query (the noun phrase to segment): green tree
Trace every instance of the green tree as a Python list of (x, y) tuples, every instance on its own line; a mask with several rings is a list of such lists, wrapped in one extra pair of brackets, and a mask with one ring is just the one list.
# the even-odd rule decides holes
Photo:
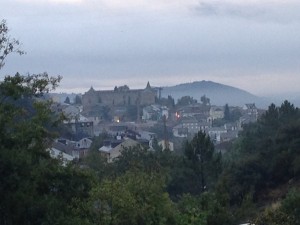
[(229, 108), (228, 104), (225, 104), (224, 109), (224, 120), (229, 121), (230, 121), (231, 117)]
[(98, 181), (102, 181), (103, 179), (112, 175), (111, 167), (107, 161), (107, 158), (102, 155), (101, 154), (99, 151), (89, 151), (87, 156), (84, 157), (83, 162), (81, 162), (81, 164), (90, 169), (95, 175), (98, 179)]
[(298, 189), (294, 189), (290, 190), (286, 197), (282, 202), (281, 208), (282, 212), (286, 214), (290, 219), (290, 221), (293, 221), (293, 224), (298, 225), (300, 225), (300, 194), (299, 187)]
[(167, 194), (164, 190), (165, 178), (162, 174), (154, 172), (152, 173), (147, 173), (135, 170), (137, 171), (128, 171), (124, 174), (113, 179), (103, 181), (101, 185), (93, 191), (91, 205), (97, 204), (97, 208), (92, 210), (95, 216), (98, 220), (98, 224), (124, 225), (161, 224), (174, 224), (173, 206)]
[(255, 218), (253, 222), (258, 225), (262, 225), (266, 224), (271, 225), (299, 225), (300, 223), (300, 203), (299, 205), (300, 199), (300, 195), (299, 190), (295, 189), (291, 189), (293, 190), (290, 190), (286, 197), (286, 198), (270, 207), (268, 207), (261, 213)]
[(277, 209), (267, 208), (261, 213), (253, 220), (253, 224), (258, 225), (293, 225), (295, 224), (293, 220), (289, 217), (289, 215), (282, 212), (281, 210)]
[(206, 95), (202, 95), (204, 96), (201, 96), (200, 101), (201, 99), (202, 104), (206, 106), (206, 105), (210, 105), (210, 100), (207, 96), (206, 98)]
[(176, 217), (177, 221), (178, 224), (187, 225), (207, 225), (207, 216), (208, 218), (207, 212), (202, 209), (201, 210), (201, 205), (199, 199), (199, 197), (191, 196), (190, 194), (186, 194), (182, 196), (181, 197), (179, 203), (178, 201), (177, 207), (178, 213), (176, 213)]
[(167, 103), (168, 101), (167, 106), (171, 108), (171, 109), (175, 107), (175, 102), (174, 98), (170, 95), (168, 95), (167, 101)]
[(162, 97), (162, 98), (156, 100), (157, 103), (161, 105), (167, 106), (169, 109), (173, 109), (175, 106), (175, 101), (173, 97), (169, 95), (168, 96), (167, 98)]
[[(61, 206), (61, 201), (55, 197), (62, 188), (51, 182), (56, 179), (54, 174), (59, 172), (60, 166), (58, 162), (50, 158), (49, 154), (46, 150), (49, 146), (49, 142), (52, 136), (47, 127), (55, 126), (57, 119), (52, 117), (48, 102), (38, 101), (36, 99), (52, 88), (56, 86), (60, 78), (49, 78), (47, 74), (27, 76), (22, 76), (17, 73), (14, 77), (8, 76), (0, 83), (0, 131), (1, 135), (0, 144), (0, 159), (1, 163), (0, 170), (0, 185), (1, 195), (0, 218), (1, 224), (38, 224), (43, 221), (47, 224), (51, 219), (59, 221), (63, 215), (55, 207)], [(56, 216), (52, 218), (47, 218), (52, 213)], [(50, 201), (45, 201), (47, 197)]]
[[(229, 194), (231, 203), (242, 209), (242, 205), (246, 200), (250, 193), (255, 203), (267, 188), (273, 188), (299, 178), (299, 157), (300, 137), (299, 122), (300, 116), (299, 109), (286, 101), (279, 107), (271, 103), (265, 114), (255, 123), (249, 124), (244, 126), (242, 131), (232, 150), (225, 154), (226, 162), (226, 166), (222, 175), (222, 181), (227, 180), (222, 185), (226, 187)], [(244, 210), (249, 214), (250, 210)], [(271, 211), (268, 215), (272, 215)]]
[(201, 131), (199, 131), (190, 142), (188, 140), (186, 143), (185, 150), (185, 154), (187, 158), (190, 162), (193, 169), (199, 178), (200, 185), (202, 193), (204, 191), (213, 184), (213, 180), (215, 180), (218, 176), (221, 171), (221, 153), (215, 153), (214, 146), (209, 136)]
[(186, 106), (188, 105), (197, 103), (197, 100), (190, 96), (185, 96), (181, 97), (179, 100), (178, 98), (177, 105), (175, 106), (179, 107), (182, 106)]
[(61, 121), (59, 116), (56, 116), (51, 110), (51, 102), (46, 101), (42, 98), (44, 93), (49, 91), (56, 86), (61, 77), (53, 78), (45, 74), (22, 76), (17, 73), (14, 77), (8, 76), (0, 83), (0, 188), (0, 224), (8, 224), (6, 225), (18, 224), (86, 224), (86, 215), (79, 212), (77, 204), (79, 202), (83, 203), (87, 201), (89, 197), (89, 192), (94, 184), (94, 179), (88, 171), (78, 168), (71, 164), (66, 167), (62, 165), (61, 161), (51, 158), (48, 150), (55, 133), (52, 132)]
[[(61, 161), (50, 157), (49, 150), (56, 126), (61, 122), (60, 115), (54, 114), (51, 109), (51, 101), (47, 101), (42, 97), (57, 86), (62, 77), (49, 77), (47, 73), (23, 76), (17, 73), (15, 76), (6, 76), (0, 83), (0, 199), (0, 224), (12, 225), (17, 224), (87, 224), (83, 214), (77, 213), (75, 201), (83, 202), (87, 200), (89, 191), (93, 185), (93, 179), (85, 170), (79, 169), (71, 164), (65, 167), (63, 166)], [(2, 22), (0, 26), (0, 35), (1, 68), (4, 64), (4, 60), (8, 54), (13, 52), (22, 53), (18, 49), (19, 42), (9, 39), (8, 32), (5, 22)]]
[(127, 171), (136, 170), (143, 171), (147, 173), (150, 173), (154, 171), (162, 171), (162, 167), (159, 161), (158, 156), (155, 152), (151, 152), (141, 146), (135, 146), (137, 147), (126, 148), (123, 150), (121, 156), (119, 156), (117, 161), (114, 162), (115, 170), (116, 174), (122, 174), (126, 172)]
[(200, 195), (194, 196), (187, 194), (181, 196), (180, 200), (177, 205), (178, 212), (176, 213), (178, 222), (178, 224), (191, 224), (207, 225), (205, 224), (214, 225), (224, 225), (237, 224), (233, 217), (229, 207), (229, 201), (225, 200), (224, 202), (224, 198), (217, 194), (212, 192), (206, 192)]
[(69, 104), (70, 104), (70, 98), (67, 96), (64, 102), (64, 103)]
[(74, 101), (75, 104), (77, 105), (81, 105), (82, 104), (82, 100), (80, 96), (78, 95), (76, 95)]

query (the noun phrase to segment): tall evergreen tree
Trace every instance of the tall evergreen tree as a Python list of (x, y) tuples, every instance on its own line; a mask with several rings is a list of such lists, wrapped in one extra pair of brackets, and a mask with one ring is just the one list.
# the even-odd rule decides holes
[(221, 171), (221, 153), (215, 153), (214, 146), (210, 138), (205, 132), (199, 131), (190, 142), (188, 140), (185, 147), (185, 154), (187, 158), (191, 163), (192, 168), (197, 175), (200, 183), (201, 191), (205, 191), (207, 188), (211, 186), (213, 180), (215, 180)]
[(231, 119), (230, 111), (229, 108), (228, 104), (225, 104), (224, 109), (224, 120), (226, 121), (230, 121)]
[(67, 96), (64, 102), (64, 103), (69, 104), (70, 104), (70, 98)]

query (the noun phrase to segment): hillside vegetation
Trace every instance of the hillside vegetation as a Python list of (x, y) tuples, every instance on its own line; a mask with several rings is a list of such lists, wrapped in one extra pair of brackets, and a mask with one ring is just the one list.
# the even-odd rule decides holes
[[(257, 224), (299, 224), (300, 193), (297, 187), (300, 173), (300, 123), (300, 111), (286, 100), (279, 108), (272, 104), (258, 122), (246, 126), (231, 150), (223, 156), (215, 150), (210, 138), (204, 133), (199, 132), (192, 140), (186, 142), (183, 147), (184, 155), (177, 155), (169, 151), (162, 151), (158, 148), (154, 151), (147, 151), (143, 146), (124, 150), (120, 158), (112, 163), (107, 163), (96, 150), (91, 150), (89, 155), (82, 161), (63, 166), (62, 162), (50, 158), (47, 148), (55, 135), (59, 131), (60, 115), (53, 115), (50, 108), (51, 102), (38, 101), (43, 94), (56, 86), (59, 79), (49, 78), (47, 74), (23, 76), (18, 74), (12, 77), (7, 77), (0, 84), (0, 134), (0, 188), (1, 192), (0, 217), (0, 224), (108, 224), (112, 225), (123, 224), (207, 224), (211, 225), (237, 224), (244, 222), (253, 221)], [(104, 139), (100, 136), (95, 138), (95, 142), (100, 142)]]
[(246, 103), (250, 103), (255, 102), (257, 106), (266, 108), (270, 102), (265, 99), (254, 95), (246, 91), (230, 86), (217, 83), (210, 81), (196, 81), (191, 83), (186, 83), (168, 87), (163, 87), (162, 92), (162, 97), (167, 97), (168, 95), (172, 96), (176, 100), (184, 96), (190, 96), (196, 99), (200, 99), (204, 94), (210, 98), (213, 105), (224, 105), (227, 103), (233, 106), (241, 106)]

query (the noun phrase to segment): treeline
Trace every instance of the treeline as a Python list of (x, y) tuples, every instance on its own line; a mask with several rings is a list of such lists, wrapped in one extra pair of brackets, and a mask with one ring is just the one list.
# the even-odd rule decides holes
[[(163, 151), (158, 147), (152, 152), (142, 146), (124, 150), (118, 160), (109, 163), (98, 153), (97, 148), (91, 149), (90, 153), (83, 161), (71, 163), (64, 167), (60, 160), (51, 159), (48, 150), (54, 137), (59, 134), (62, 115), (53, 114), (50, 102), (40, 100), (43, 94), (56, 87), (61, 78), (52, 78), (45, 74), (24, 76), (18, 75), (7, 77), (0, 84), (0, 224), (10, 225), (17, 224), (37, 224), (130, 225), (167, 224), (233, 225), (245, 222), (253, 222), (257, 224), (279, 225), (300, 224), (300, 192), (296, 187), (299, 182), (300, 168), (300, 111), (287, 101), (278, 108), (273, 103), (258, 122), (246, 126), (231, 150), (223, 155), (216, 152), (210, 138), (204, 133), (200, 132), (182, 146), (184, 154), (180, 155), (167, 151)], [(270, 199), (268, 193), (282, 186), (286, 187), (276, 199)], [(101, 143), (103, 136), (95, 138), (94, 143)]]

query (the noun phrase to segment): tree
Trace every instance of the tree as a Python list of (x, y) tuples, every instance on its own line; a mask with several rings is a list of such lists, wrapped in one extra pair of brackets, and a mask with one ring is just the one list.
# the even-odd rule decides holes
[(189, 141), (186, 142), (185, 150), (185, 154), (187, 158), (191, 163), (191, 165), (195, 173), (198, 175), (201, 189), (202, 192), (206, 190), (212, 184), (212, 180), (216, 179), (221, 171), (221, 153), (215, 153), (214, 149), (214, 145), (210, 139), (211, 138), (200, 130), (189, 143)]
[(173, 109), (175, 106), (175, 102), (174, 98), (170, 95), (169, 94), (167, 98), (165, 98), (163, 97), (159, 99), (156, 99), (156, 102), (161, 105), (167, 106), (169, 109)]
[[(60, 76), (56, 77), (49, 77), (47, 73), (29, 75), (23, 76), (18, 73), (14, 76), (6, 76), (0, 83), (0, 200), (0, 224), (12, 225), (15, 224), (43, 224), (47, 225), (54, 224), (87, 224), (86, 220), (83, 215), (76, 210), (77, 206), (76, 202), (84, 202), (87, 200), (89, 191), (93, 185), (93, 178), (84, 170), (78, 168), (70, 164), (64, 168), (61, 161), (50, 157), (49, 150), (52, 141), (55, 136), (54, 132), (57, 125), (61, 123), (61, 119), (60, 115), (53, 113), (51, 109), (51, 101), (45, 100), (44, 94), (56, 88), (61, 78)], [(1, 63), (0, 68), (4, 66), (4, 60), (8, 54), (13, 52), (22, 53), (17, 47), (19, 42), (9, 39), (8, 32), (5, 22), (1, 21), (0, 40)]]
[(207, 212), (202, 209), (201, 208), (199, 197), (195, 197), (188, 194), (184, 194), (186, 195), (181, 196), (180, 200), (177, 205), (177, 207), (178, 213), (176, 213), (177, 217), (177, 222), (178, 224), (191, 225), (207, 225), (207, 216), (208, 218)]
[(67, 96), (64, 102), (64, 103), (69, 104), (70, 104), (70, 98)]
[(99, 187), (94, 189), (92, 193), (93, 199), (92, 197), (91, 205), (97, 204), (97, 210), (93, 210), (94, 217), (98, 218), (99, 224), (122, 225), (137, 225), (142, 224), (146, 225), (157, 224), (174, 224), (174, 212), (172, 203), (169, 198), (167, 193), (164, 190), (165, 178), (162, 174), (154, 172), (148, 173), (136, 170), (134, 171), (128, 171), (124, 174), (113, 179), (104, 180)]
[(229, 209), (228, 205), (228, 201), (224, 200), (218, 195), (212, 192), (206, 192), (198, 196), (194, 196), (187, 194), (182, 195), (177, 205), (178, 212), (176, 213), (178, 221), (178, 224), (194, 225), (216, 225), (233, 224), (237, 224), (232, 215)]
[(197, 103), (197, 100), (190, 96), (185, 96), (181, 97), (179, 100), (178, 98), (177, 105), (178, 106), (186, 106), (188, 105)]
[(271, 103), (265, 114), (255, 123), (249, 124), (244, 126), (242, 131), (232, 150), (226, 154), (226, 158), (231, 160), (225, 164), (227, 164), (222, 177), (226, 177), (227, 183), (228, 191), (232, 203), (240, 206), (250, 192), (255, 200), (268, 188), (274, 188), (293, 180), (299, 179), (299, 166), (300, 128), (300, 114), (299, 109), (286, 101), (279, 107)]
[(75, 98), (74, 103), (78, 105), (81, 105), (82, 104), (82, 100), (80, 96), (78, 95), (76, 95)]
[(10, 37), (8, 33), (9, 31), (5, 20), (2, 20), (0, 23), (0, 71), (5, 64), (5, 60), (7, 56), (11, 53), (16, 53), (21, 55), (25, 53), (25, 52), (20, 49), (20, 43), (19, 41), (15, 39)]
[(265, 209), (263, 213), (261, 213), (254, 219), (254, 223), (260, 225), (268, 224), (269, 225), (299, 225), (300, 223), (300, 212), (299, 214), (300, 208), (300, 194), (299, 190), (295, 189), (291, 189), (293, 190), (290, 190), (285, 199), (284, 199), (278, 204), (276, 204), (276, 207), (269, 207)]
[(230, 121), (231, 117), (229, 107), (227, 103), (224, 107), (224, 120), (229, 121)]
[(210, 105), (210, 100), (207, 96), (206, 98), (206, 95), (201, 96), (201, 99), (200, 99), (202, 103), (202, 104), (206, 106), (206, 105)]
[(135, 146), (137, 147), (125, 148), (122, 152), (122, 153), (118, 158), (118, 160), (114, 163), (115, 169), (116, 174), (122, 174), (126, 172), (127, 171), (131, 171), (135, 170), (142, 171), (149, 173), (153, 172), (154, 171), (160, 171), (162, 170), (162, 166), (161, 166), (158, 158), (155, 152), (150, 152), (146, 149), (141, 146)]
[(298, 189), (294, 189), (290, 190), (286, 197), (282, 202), (281, 209), (290, 219), (291, 222), (294, 222), (291, 224), (295, 224), (299, 225), (300, 223), (300, 190)]
[(59, 115), (54, 114), (51, 110), (51, 102), (47, 101), (43, 99), (44, 94), (56, 87), (61, 77), (52, 78), (45, 74), (22, 76), (18, 74), (14, 76), (7, 76), (0, 84), (0, 196), (0, 224), (5, 224), (9, 225), (18, 224), (86, 224), (86, 215), (77, 211), (78, 207), (77, 201), (81, 203), (86, 202), (89, 197), (89, 192), (94, 183), (94, 178), (85, 170), (72, 165), (63, 166), (60, 160), (52, 159), (49, 153), (49, 149), (52, 140), (55, 136), (54, 129), (61, 121)]

